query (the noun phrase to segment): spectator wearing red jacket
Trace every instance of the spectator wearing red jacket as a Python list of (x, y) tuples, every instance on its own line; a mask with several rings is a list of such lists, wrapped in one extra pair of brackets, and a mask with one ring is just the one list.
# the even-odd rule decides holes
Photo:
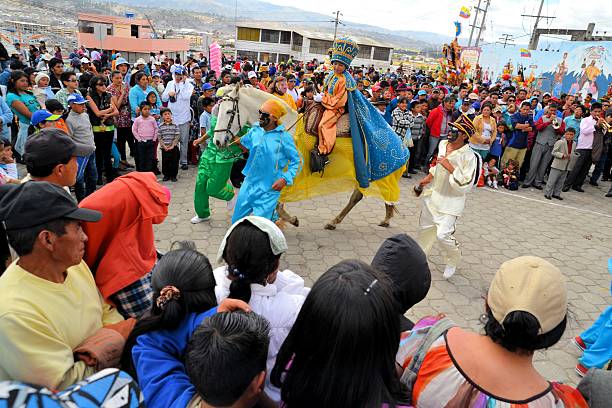
[(449, 128), (448, 124), (452, 123), (452, 114), (453, 106), (455, 101), (453, 97), (448, 96), (444, 98), (443, 103), (431, 111), (426, 121), (426, 125), (430, 131), (429, 142), (429, 147), (426, 162), (429, 163), (437, 147), (440, 140), (446, 140)]

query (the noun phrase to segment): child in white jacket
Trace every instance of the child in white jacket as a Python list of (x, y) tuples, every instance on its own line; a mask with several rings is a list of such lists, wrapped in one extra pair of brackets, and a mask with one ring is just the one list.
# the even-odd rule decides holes
[(287, 250), (287, 243), (281, 230), (271, 221), (265, 218), (256, 216), (247, 216), (234, 223), (227, 232), (221, 244), (218, 255), (218, 262), (225, 262), (226, 265), (213, 270), (216, 282), (215, 292), (218, 303), (227, 297), (242, 300), (248, 303), (252, 311), (266, 318), (270, 324), (270, 342), (267, 361), (267, 372), (265, 390), (269, 398), (276, 402), (280, 401), (280, 390), (269, 383), (270, 375), (280, 348), (293, 325), (310, 289), (305, 287), (303, 278), (289, 270), (279, 271), (279, 261), (281, 254)]

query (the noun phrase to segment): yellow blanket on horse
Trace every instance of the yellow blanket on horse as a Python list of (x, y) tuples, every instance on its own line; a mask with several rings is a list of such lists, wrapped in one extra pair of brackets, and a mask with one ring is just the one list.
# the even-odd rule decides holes
[(343, 192), (352, 191), (358, 188), (365, 195), (379, 198), (389, 203), (395, 203), (399, 201), (400, 192), (399, 185), (399, 180), (406, 167), (404, 166), (384, 178), (371, 182), (368, 188), (359, 188), (356, 179), (353, 157), (353, 147), (351, 138), (337, 138), (334, 149), (329, 156), (330, 162), (325, 168), (323, 176), (319, 173), (311, 173), (309, 164), (310, 152), (314, 147), (317, 139), (305, 132), (303, 119), (300, 119), (296, 125), (294, 140), (301, 159), (301, 167), (291, 186), (285, 187), (282, 192), (280, 202), (296, 202), (319, 196), (328, 195)]

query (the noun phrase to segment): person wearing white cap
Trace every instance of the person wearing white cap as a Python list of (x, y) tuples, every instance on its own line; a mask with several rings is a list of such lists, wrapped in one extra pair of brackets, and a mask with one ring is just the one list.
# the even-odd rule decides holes
[(168, 83), (161, 97), (163, 102), (168, 102), (168, 106), (172, 113), (174, 123), (179, 126), (180, 135), (180, 162), (182, 170), (188, 170), (188, 154), (189, 136), (191, 116), (190, 103), (194, 88), (193, 84), (187, 80), (186, 71), (183, 66), (178, 65), (174, 71), (174, 79)]
[[(528, 408), (588, 408), (586, 402), (580, 393), (568, 385), (547, 381), (534, 366), (534, 352), (551, 347), (559, 342), (565, 331), (567, 323), (567, 298), (566, 279), (558, 268), (544, 259), (533, 256), (522, 256), (503, 263), (492, 280), (485, 303), (484, 326), (484, 335), (457, 327), (447, 318), (442, 319), (425, 329), (415, 331), (404, 337), (396, 358), (397, 363), (416, 375), (413, 388), (411, 405), (418, 407), (444, 407), (455, 406), (465, 408), (487, 407), (497, 408), (518, 406)], [(411, 361), (419, 362), (415, 368)]]
[(246, 301), (254, 312), (266, 318), (271, 324), (270, 341), (267, 362), (267, 373), (264, 392), (275, 402), (281, 401), (280, 389), (270, 384), (270, 375), (280, 348), (292, 327), (304, 301), (310, 289), (305, 287), (303, 278), (289, 270), (280, 270), (279, 265), (280, 257), (288, 249), (286, 240), (282, 232), (276, 224), (268, 219), (257, 216), (248, 216), (235, 222), (227, 231), (221, 243), (218, 253), (217, 261), (226, 265), (213, 270), (216, 282), (215, 292), (218, 304), (228, 297)]
[(36, 71), (48, 71), (48, 63), (52, 58), (51, 54), (47, 53), (45, 53), (40, 57), (37, 65), (36, 66)]
[(45, 101), (48, 99), (53, 99), (55, 95), (52, 91), (49, 85), (50, 78), (48, 74), (44, 72), (39, 72), (35, 77), (35, 85), (33, 88), (33, 93), (40, 105), (41, 109), (45, 109)]
[(150, 71), (149, 67), (146, 63), (146, 61), (142, 58), (140, 58), (135, 62), (134, 67), (135, 69), (139, 71), (143, 71), (148, 75), (150, 75)]
[(267, 92), (267, 90), (265, 86), (260, 82), (255, 71), (250, 71), (248, 74), (248, 79), (250, 83), (252, 86), (265, 92)]

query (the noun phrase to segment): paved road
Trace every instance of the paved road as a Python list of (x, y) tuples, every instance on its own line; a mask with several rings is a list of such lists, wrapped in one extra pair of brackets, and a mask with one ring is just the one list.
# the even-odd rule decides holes
[[(611, 184), (601, 183), (600, 187), (585, 186), (586, 193), (569, 192), (563, 194), (564, 202), (545, 200), (541, 192), (534, 189), (521, 189), (515, 192), (482, 188), (470, 194), (464, 215), (458, 223), (456, 236), (462, 245), (463, 258), (456, 275), (446, 282), (442, 277), (443, 260), (435, 246), (430, 261), (432, 273), (432, 286), (425, 300), (411, 310), (408, 315), (415, 319), (428, 314), (445, 313), (462, 326), (476, 330), (483, 328), (478, 319), (483, 312), (483, 298), (494, 273), (503, 261), (522, 255), (534, 255), (546, 258), (561, 268), (568, 280), (570, 319), (566, 334), (560, 343), (536, 356), (537, 365), (545, 377), (574, 384), (579, 380), (573, 370), (579, 353), (568, 340), (586, 328), (610, 302), (610, 276), (607, 272), (607, 259), (612, 256), (612, 199), (603, 197)], [(299, 229), (289, 226), (285, 229), (289, 250), (281, 259), (281, 266), (292, 270), (304, 277), (309, 286), (328, 268), (343, 259), (356, 258), (369, 262), (383, 240), (393, 234), (404, 232), (415, 237), (420, 204), (411, 192), (414, 181), (402, 179), (400, 214), (394, 218), (390, 229), (376, 226), (384, 217), (384, 205), (376, 199), (364, 199), (335, 231), (324, 230), (323, 225), (337, 214), (350, 194), (340, 194), (289, 205), (288, 209), (301, 220)], [(196, 225), (188, 223), (193, 214), (192, 198), (195, 180), (195, 166), (186, 171), (180, 171), (178, 183), (165, 183), (173, 192), (169, 218), (156, 228), (156, 239), (160, 250), (167, 250), (172, 241), (190, 239), (214, 262), (220, 241), (229, 225), (231, 216), (223, 202), (212, 199), (213, 214), (211, 221)]]

